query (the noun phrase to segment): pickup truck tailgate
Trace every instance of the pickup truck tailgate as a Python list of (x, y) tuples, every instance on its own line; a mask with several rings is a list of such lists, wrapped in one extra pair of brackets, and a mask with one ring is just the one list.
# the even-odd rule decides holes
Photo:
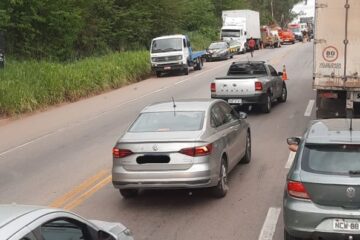
[(216, 96), (235, 96), (239, 97), (244, 96), (253, 95), (256, 93), (255, 90), (255, 83), (258, 79), (217, 79), (214, 81), (215, 85), (215, 92), (214, 92)]

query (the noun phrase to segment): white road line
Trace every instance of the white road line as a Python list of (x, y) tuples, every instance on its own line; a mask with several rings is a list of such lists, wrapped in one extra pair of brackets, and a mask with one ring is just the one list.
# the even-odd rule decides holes
[(309, 100), (309, 102), (307, 106), (306, 110), (304, 114), (304, 116), (309, 117), (311, 115), (312, 111), (315, 101), (316, 100), (311, 99), (313, 100)]
[(296, 153), (297, 152), (292, 152), (292, 150), (289, 154), (289, 156), (285, 166), (286, 169), (289, 169), (291, 166), (294, 160)]
[(276, 229), (276, 226), (281, 210), (280, 208), (270, 207), (267, 214), (266, 218), (260, 233), (258, 240), (272, 240)]
[(174, 85), (182, 84), (183, 83), (187, 81), (186, 78), (185, 80), (181, 80), (181, 81), (175, 83)]

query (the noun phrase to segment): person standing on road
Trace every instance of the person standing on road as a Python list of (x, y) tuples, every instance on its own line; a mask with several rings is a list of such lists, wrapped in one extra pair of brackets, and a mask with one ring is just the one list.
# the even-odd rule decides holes
[(248, 43), (249, 48), (251, 55), (251, 57), (253, 57), (253, 53), (255, 48), (256, 43), (254, 39), (251, 37)]

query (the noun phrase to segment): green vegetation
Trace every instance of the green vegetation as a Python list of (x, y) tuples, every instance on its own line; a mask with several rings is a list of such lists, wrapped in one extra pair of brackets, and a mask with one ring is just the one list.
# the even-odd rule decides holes
[(138, 81), (142, 79), (150, 74), (149, 57), (148, 52), (144, 51), (131, 52), (109, 54), (102, 57), (95, 57), (87, 58), (77, 62), (64, 64), (46, 61), (24, 61), (20, 62), (13, 60), (9, 61), (5, 70), (0, 72), (0, 114), (12, 115), (25, 112), (29, 112), (66, 101), (75, 101), (81, 98), (103, 92), (103, 91), (120, 87)]
[[(0, 0), (0, 32), (4, 32), (6, 39), (6, 55), (14, 60), (7, 61), (5, 70), (0, 72), (0, 115), (9, 115), (32, 111), (41, 108), (66, 101), (73, 101), (112, 88), (116, 88), (128, 83), (139, 80), (149, 74), (148, 53), (144, 50), (149, 47), (150, 41), (153, 37), (167, 34), (182, 33), (189, 35), (195, 50), (205, 49), (211, 42), (218, 39), (221, 22), (221, 11), (231, 9), (253, 9), (261, 12), (261, 20), (263, 24), (274, 21), (284, 24), (291, 18), (291, 7), (300, 0), (185, 0), (179, 1), (165, 0), (7, 0)], [(271, 9), (271, 2), (275, 3)]]

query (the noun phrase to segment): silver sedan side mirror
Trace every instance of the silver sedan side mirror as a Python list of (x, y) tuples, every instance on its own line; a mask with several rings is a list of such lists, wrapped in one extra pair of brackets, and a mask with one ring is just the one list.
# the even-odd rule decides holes
[(242, 119), (246, 119), (247, 117), (247, 113), (243, 112), (239, 112), (239, 118)]

